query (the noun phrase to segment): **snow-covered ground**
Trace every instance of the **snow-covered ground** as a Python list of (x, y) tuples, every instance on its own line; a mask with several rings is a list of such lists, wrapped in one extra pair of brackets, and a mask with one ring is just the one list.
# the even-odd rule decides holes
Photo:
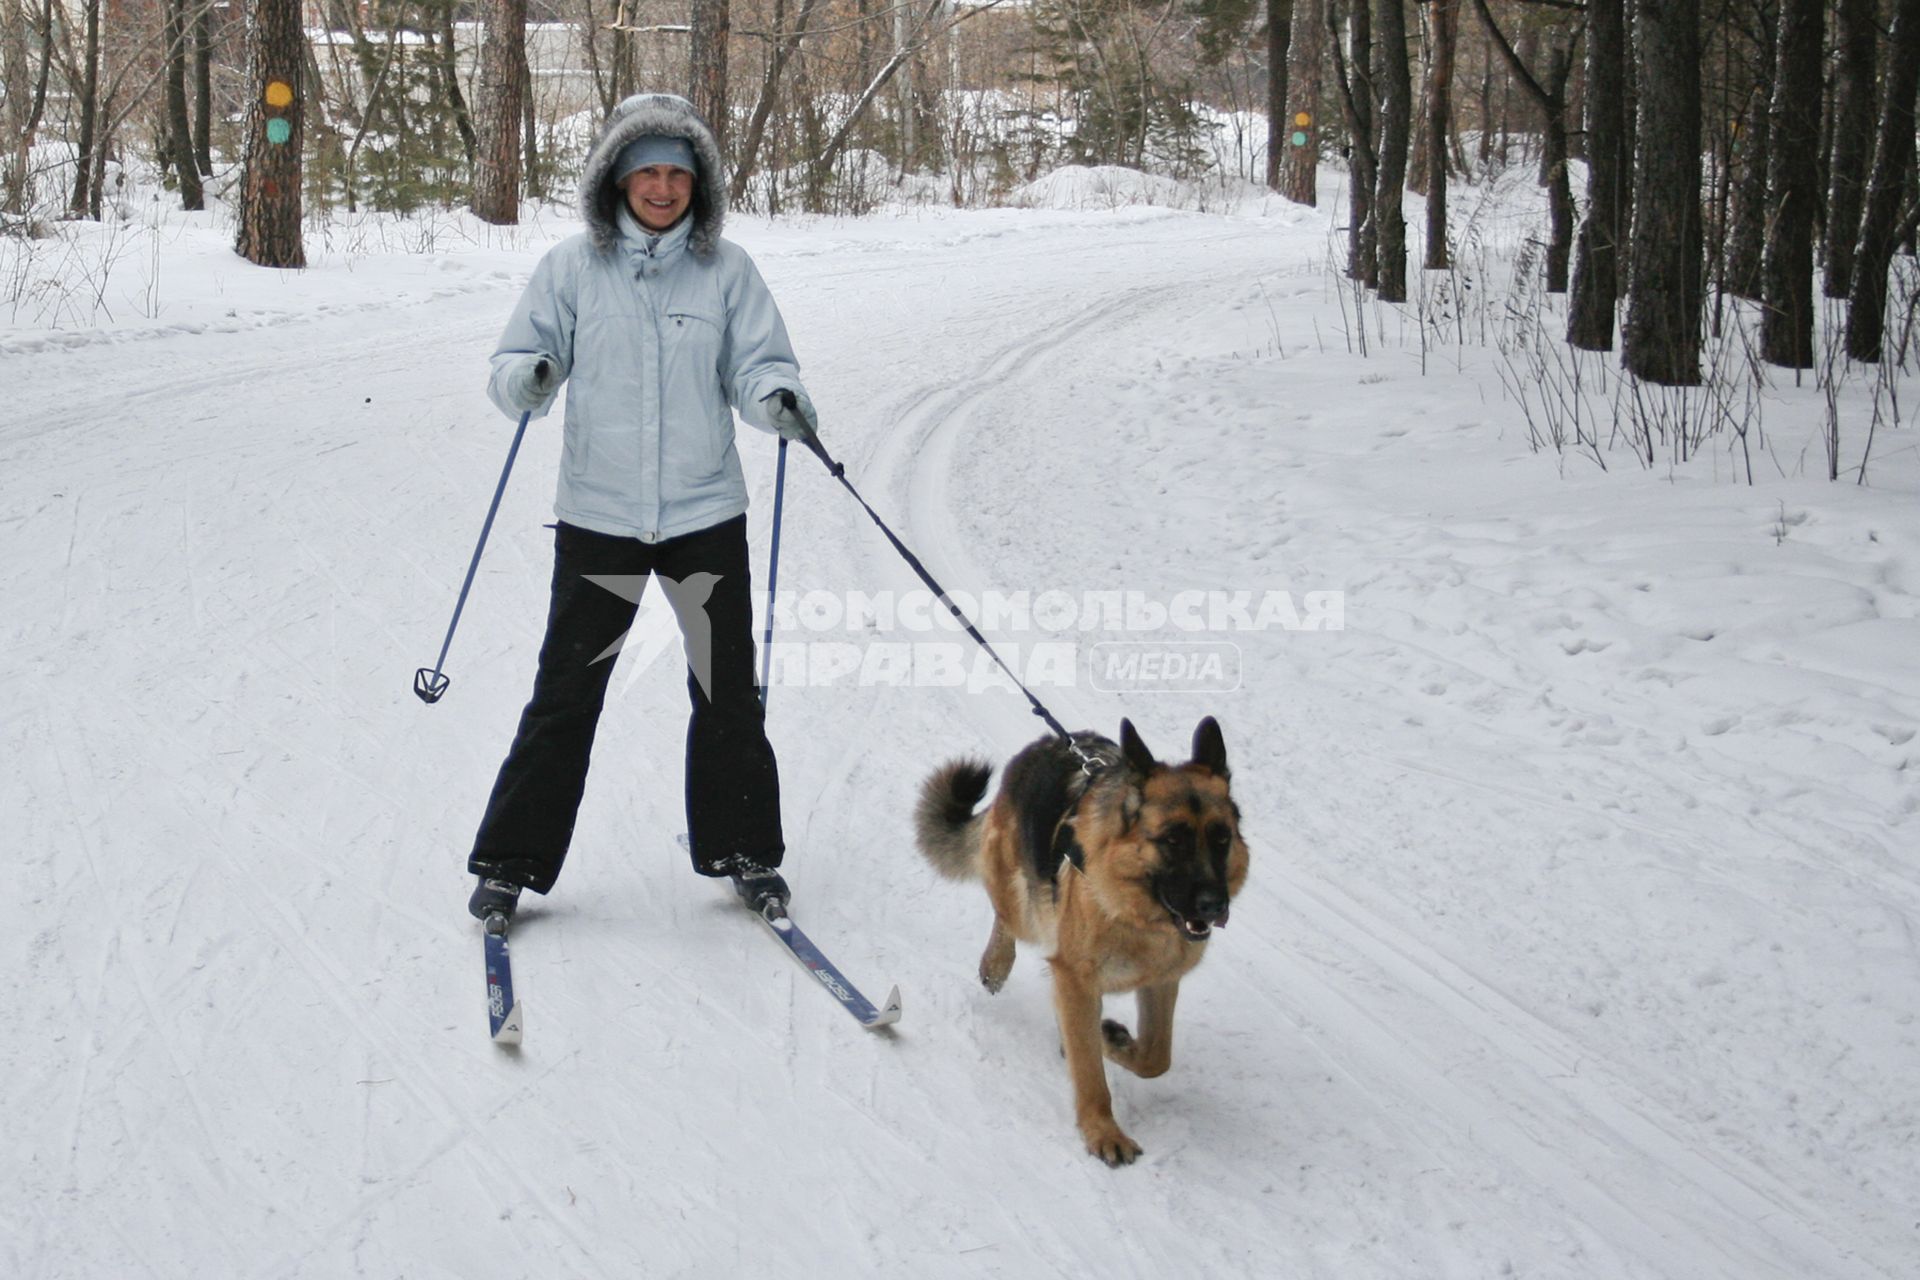
[[(684, 682), (675, 657), (622, 659), (567, 874), (515, 931), (525, 1048), (489, 1045), (463, 857), (527, 689), (544, 615), (556, 429), (531, 431), (449, 660), (451, 693), (427, 709), (408, 683), (435, 655), (511, 430), (482, 396), (486, 354), (538, 252), (572, 229), (563, 217), (489, 235), (458, 219), (337, 228), (298, 274), (243, 265), (212, 218), (120, 232), (114, 269), (84, 240), (0, 330), (0, 597), (0, 872), (15, 908), (0, 948), (10, 999), (0, 1050), (0, 1276), (678, 1276), (1899, 1277), (1920, 1263), (1919, 951), (1920, 457), (1908, 429), (1882, 434), (1866, 487), (1817, 479), (1822, 395), (1783, 378), (1768, 404), (1768, 459), (1750, 488), (1724, 449), (1658, 473), (1533, 455), (1486, 348), (1352, 352), (1326, 261), (1329, 207), (1024, 209), (735, 226), (784, 305), (832, 450), (944, 582), (983, 600), (1136, 593), (1133, 620), (1084, 607), (994, 629), (1022, 660), (1069, 645), (1075, 674), (1038, 690), (1067, 723), (1114, 732), (1125, 714), (1168, 756), (1209, 712), (1224, 723), (1254, 866), (1232, 921), (1183, 991), (1173, 1072), (1148, 1082), (1112, 1070), (1118, 1117), (1148, 1155), (1114, 1172), (1081, 1151), (1038, 956), (993, 997), (973, 977), (989, 916), (978, 891), (937, 881), (910, 848), (908, 810), (919, 778), (951, 753), (1005, 757), (1040, 730), (1021, 702), (981, 678), (942, 681), (940, 661), (975, 662), (951, 632), (835, 621), (835, 602), (918, 586), (856, 505), (806, 456), (790, 462), (780, 585), (793, 599), (772, 699), (799, 919), (873, 995), (898, 981), (907, 1015), (895, 1034), (862, 1033), (678, 852)], [(1231, 655), (1235, 687), (1200, 693), (1096, 688), (1095, 645), (1199, 642)], [(748, 433), (756, 545), (766, 546), (775, 449)], [(1142, 626), (1199, 598), (1206, 627)], [(1255, 611), (1284, 591), (1303, 621)]]

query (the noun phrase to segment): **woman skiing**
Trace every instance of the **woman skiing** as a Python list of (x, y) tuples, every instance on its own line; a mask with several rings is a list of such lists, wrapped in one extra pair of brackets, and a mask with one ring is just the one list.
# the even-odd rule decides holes
[(818, 427), (780, 313), (748, 254), (720, 236), (726, 200), (720, 154), (711, 130), (684, 98), (652, 93), (618, 104), (586, 162), (579, 196), (586, 229), (542, 257), (493, 354), (489, 396), (508, 416), (547, 414), (562, 383), (568, 383), (549, 614), (532, 695), (492, 791), (468, 865), (479, 881), (468, 906), (476, 917), (511, 916), (522, 888), (550, 891), (569, 846), (609, 677), (650, 573), (673, 607), (688, 654), (691, 712), (685, 762), (687, 824), (694, 867), (703, 876), (727, 876), (754, 910), (787, 900), (777, 773), (754, 674), (744, 479), (734, 443), (734, 411), (753, 425), (802, 441)]

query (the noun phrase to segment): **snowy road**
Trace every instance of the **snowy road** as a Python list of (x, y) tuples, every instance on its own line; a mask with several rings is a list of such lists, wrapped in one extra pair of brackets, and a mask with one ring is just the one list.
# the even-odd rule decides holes
[[(947, 754), (1009, 755), (1040, 727), (1005, 691), (792, 679), (772, 691), (799, 919), (872, 994), (899, 982), (907, 1016), (895, 1035), (860, 1034), (675, 849), (684, 692), (673, 655), (617, 673), (567, 874), (514, 935), (528, 1044), (514, 1055), (486, 1043), (477, 932), (462, 913), (464, 851), (526, 691), (543, 618), (556, 431), (531, 432), (433, 710), (407, 691), (435, 650), (511, 429), (480, 394), (486, 354), (535, 249), (335, 263), (272, 281), (183, 242), (181, 314), (74, 335), (0, 331), (0, 499), (7, 876), (26, 904), (0, 955), (22, 980), (0, 1067), (13, 1134), (1, 1159), (0, 1274), (25, 1276), (1032, 1275), (1896, 1277), (1920, 1259), (1914, 837), (1920, 573), (1914, 451), (1893, 452), (1879, 489), (1571, 473), (1530, 456), (1484, 364), (1425, 375), (1409, 353), (1348, 354), (1325, 273), (1323, 220), (1003, 211), (742, 230), (787, 313), (832, 450), (938, 577), (964, 592), (1344, 592), (1345, 630), (1235, 629), (1239, 688), (1214, 694), (1099, 691), (1086, 679), (1040, 692), (1067, 722), (1113, 732), (1124, 713), (1168, 756), (1208, 712), (1224, 723), (1255, 863), (1234, 917), (1182, 994), (1174, 1071), (1150, 1082), (1112, 1072), (1118, 1117), (1149, 1154), (1115, 1173), (1079, 1150), (1038, 957), (989, 997), (972, 976), (989, 917), (977, 891), (937, 882), (909, 847), (907, 813), (918, 778)], [(788, 477), (782, 592), (910, 592), (919, 585), (840, 488), (797, 452)], [(790, 629), (796, 657), (955, 635)], [(995, 630), (1009, 650), (1142, 639), (1101, 625)], [(774, 449), (742, 438), (764, 546)]]

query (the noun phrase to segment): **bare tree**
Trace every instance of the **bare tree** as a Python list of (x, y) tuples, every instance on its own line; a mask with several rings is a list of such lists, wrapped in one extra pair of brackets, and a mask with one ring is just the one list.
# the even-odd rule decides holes
[(1407, 296), (1404, 191), (1411, 131), (1411, 78), (1408, 54), (1404, 0), (1378, 0), (1376, 28), (1380, 53), (1378, 64), (1381, 113), (1377, 181), (1374, 206), (1378, 229), (1375, 248), (1378, 296), (1385, 302), (1404, 302)]
[[(1372, 48), (1370, 0), (1347, 0), (1352, 10), (1342, 15), (1342, 0), (1326, 0), (1329, 42), (1335, 73), (1335, 83), (1348, 130), (1349, 180), (1349, 247), (1348, 276), (1371, 286), (1376, 278), (1373, 200), (1377, 171), (1373, 125)], [(1342, 52), (1339, 24), (1344, 15), (1352, 48), (1350, 54)]]
[(1855, 251), (1845, 340), (1848, 357), (1870, 363), (1880, 360), (1890, 262), (1909, 203), (1908, 191), (1915, 167), (1915, 97), (1920, 84), (1920, 0), (1897, 0), (1886, 62), (1885, 90), (1876, 136), (1873, 165), (1866, 192), (1863, 221)]
[(1876, 17), (1874, 0), (1838, 0), (1834, 42), (1838, 56), (1835, 69), (1835, 102), (1825, 245), (1824, 294), (1832, 299), (1846, 297), (1849, 288), (1854, 250), (1858, 236), (1876, 115)]
[(1771, 151), (1768, 169), (1768, 230), (1763, 255), (1762, 278), (1761, 355), (1772, 364), (1805, 369), (1813, 365), (1812, 322), (1813, 233), (1818, 192), (1816, 160), (1819, 143), (1822, 25), (1821, 0), (1782, 0), (1770, 123)]
[(187, 11), (188, 0), (165, 0), (166, 129), (165, 134), (168, 157), (177, 175), (183, 210), (202, 210), (204, 203), (198, 160), (195, 154), (187, 100), (188, 55), (192, 29)]
[(213, 174), (211, 154), (211, 120), (213, 109), (211, 64), (213, 39), (211, 16), (215, 0), (202, 0), (194, 8), (192, 22), (193, 81), (195, 93), (195, 106), (193, 132), (193, 149), (200, 172), (206, 175)]
[(728, 86), (727, 59), (730, 30), (730, 0), (692, 0), (689, 67), (689, 98), (696, 110), (708, 123), (724, 155), (726, 150)]
[(305, 46), (300, 0), (256, 0), (249, 35), (249, 112), (236, 252), (258, 265), (287, 268), (305, 266), (302, 232), (303, 56)]
[[(814, 150), (809, 162), (809, 205), (818, 209), (834, 165), (873, 103), (908, 62), (922, 49), (966, 21), (992, 10), (998, 0), (968, 8), (951, 7), (947, 0), (926, 0), (910, 11), (911, 20), (887, 61), (877, 69), (831, 135)], [(820, 123), (816, 120), (807, 126), (809, 132)]]
[(94, 157), (99, 110), (100, 40), (100, 0), (83, 0), (84, 45), (76, 174), (69, 208), (74, 218), (99, 217), (100, 198), (97, 186), (93, 181), (95, 168)]
[[(436, 24), (435, 59), (439, 74), (439, 90), (450, 106), (467, 161), (471, 165), (477, 161), (478, 141), (468, 106), (460, 86), (454, 23), (456, 0), (435, 0), (433, 15)], [(523, 95), (531, 106), (531, 92)]]
[(1618, 285), (1618, 247), (1626, 222), (1622, 215), (1620, 196), (1626, 176), (1624, 80), (1627, 72), (1625, 17), (1625, 0), (1589, 0), (1585, 98), (1586, 126), (1585, 151), (1589, 174), (1587, 214), (1576, 244), (1568, 339), (1577, 348), (1598, 351), (1612, 350)]
[(768, 45), (767, 64), (758, 96), (749, 118), (731, 183), (730, 201), (737, 204), (744, 196), (754, 174), (768, 119), (772, 111), (786, 66), (799, 48), (820, 0), (802, 0), (802, 7), (790, 31), (781, 29), (785, 16), (785, 0), (774, 0), (771, 32), (767, 37)]
[(1550, 192), (1550, 239), (1547, 256), (1547, 287), (1550, 292), (1566, 292), (1574, 213), (1568, 167), (1567, 87), (1573, 63), (1573, 45), (1579, 40), (1580, 28), (1576, 27), (1565, 44), (1557, 41), (1552, 45), (1549, 68), (1544, 81), (1536, 78), (1524, 59), (1517, 53), (1491, 13), (1485, 0), (1472, 0), (1494, 48), (1506, 62), (1514, 78), (1542, 114), (1545, 143), (1541, 163), (1541, 181)]
[(1283, 161), (1286, 153), (1286, 140), (1292, 131), (1287, 110), (1288, 80), (1288, 64), (1295, 0), (1266, 0), (1269, 71), (1267, 107), (1268, 137), (1265, 177), (1267, 187), (1277, 192), (1281, 189)]
[(482, 49), (476, 133), (477, 141), (470, 208), (477, 217), (496, 225), (517, 225), (521, 182), (521, 137), (525, 91), (525, 36), (526, 0), (486, 0), (486, 38)]
[(1735, 296), (1757, 301), (1762, 297), (1761, 269), (1767, 222), (1767, 183), (1771, 142), (1771, 86), (1776, 67), (1779, 0), (1755, 0), (1737, 10), (1746, 39), (1737, 42), (1748, 49), (1752, 62), (1747, 74), (1751, 82), (1734, 134), (1731, 224), (1725, 232), (1725, 288)]
[(1629, 296), (1624, 331), (1623, 364), (1637, 378), (1666, 385), (1698, 385), (1703, 300), (1700, 130), (1701, 126), (1699, 0), (1635, 0), (1638, 107), (1634, 170), (1635, 211), (1630, 244)]
[(1451, 92), (1456, 53), (1459, 0), (1427, 0), (1426, 11), (1428, 59), (1422, 134), (1425, 171), (1422, 175), (1427, 205), (1425, 269), (1438, 270), (1447, 268), (1451, 260), (1447, 240), (1447, 137), (1450, 126)]
[(4, 79), (11, 88), (4, 96), (4, 115), (0, 115), (13, 141), (0, 184), (0, 211), (17, 216), (26, 213), (33, 149), (44, 114), (53, 52), (53, 0), (41, 0), (31, 29), (41, 42), (38, 69), (32, 69), (27, 45), (28, 17), (20, 0), (8, 0), (5, 10), (4, 59)]

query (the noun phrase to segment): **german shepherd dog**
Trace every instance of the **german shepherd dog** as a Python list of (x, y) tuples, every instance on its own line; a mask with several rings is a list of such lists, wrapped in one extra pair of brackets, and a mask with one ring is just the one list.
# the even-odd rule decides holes
[[(1223, 925), (1249, 870), (1220, 728), (1210, 716), (1195, 729), (1190, 762), (1173, 766), (1156, 761), (1130, 722), (1122, 720), (1119, 744), (1091, 732), (1074, 734), (1074, 741), (1095, 763), (1086, 767), (1059, 737), (1035, 741), (1010, 760), (995, 799), (982, 813), (973, 812), (987, 789), (992, 766), (977, 760), (949, 761), (924, 781), (915, 813), (917, 846), (943, 877), (983, 880), (994, 911), (994, 924), (979, 966), (979, 977), (990, 993), (1002, 989), (1015, 958), (1016, 940), (1044, 949), (1048, 958), (1063, 1049), (1074, 1088), (1076, 1119), (1089, 1151), (1114, 1167), (1132, 1162), (1143, 1151), (1114, 1120), (1103, 1056), (1142, 1077), (1161, 1076), (1171, 1065), (1172, 1025), (1179, 982), (1202, 958), (1213, 929)], [(1104, 994), (1136, 991), (1139, 1033), (1101, 1017)]]

